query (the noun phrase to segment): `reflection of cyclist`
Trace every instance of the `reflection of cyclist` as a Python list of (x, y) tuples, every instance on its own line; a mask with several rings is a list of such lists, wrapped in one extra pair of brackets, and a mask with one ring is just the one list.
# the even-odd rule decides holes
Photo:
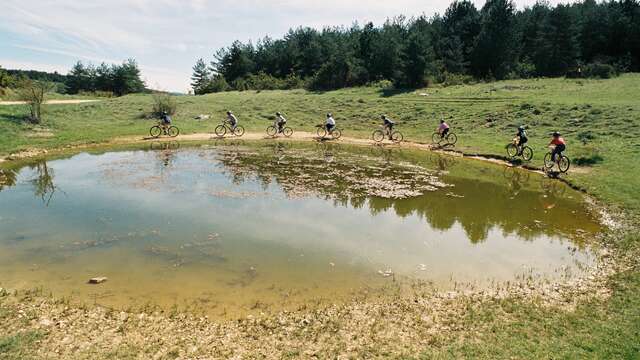
[(556, 132), (553, 133), (553, 137), (550, 143), (549, 142), (549, 146), (553, 146), (552, 153), (551, 151), (552, 157), (552, 161), (556, 163), (556, 159), (557, 155), (562, 155), (562, 154), (566, 149), (566, 143), (564, 139), (562, 138), (560, 133), (556, 131)]
[(390, 119), (385, 115), (382, 115), (381, 117), (383, 121), (383, 125), (388, 134), (389, 138), (389, 140), (392, 140), (392, 133), (395, 122)]
[(443, 120), (440, 120), (440, 124), (437, 131), (440, 135), (443, 140), (447, 134), (448, 134), (450, 130), (450, 126)]
[(280, 112), (276, 112), (276, 124), (278, 128), (278, 132), (281, 133), (282, 133), (285, 125), (287, 121), (286, 118), (284, 118)]
[(328, 132), (331, 133), (336, 126), (336, 122), (331, 113), (327, 113), (327, 120), (326, 118), (325, 126)]
[(235, 130), (238, 124), (238, 120), (236, 116), (230, 111), (227, 111), (227, 120), (231, 126), (232, 130)]

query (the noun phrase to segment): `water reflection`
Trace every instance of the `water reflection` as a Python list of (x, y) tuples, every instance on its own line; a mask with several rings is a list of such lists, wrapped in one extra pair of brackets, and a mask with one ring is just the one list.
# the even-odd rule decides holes
[[(497, 166), (488, 171), (485, 163), (475, 167), (484, 178), (464, 177), (449, 174), (441, 179), (446, 183), (432, 188), (420, 188), (421, 182), (417, 174), (432, 176), (431, 169), (409, 167), (401, 161), (391, 162), (393, 150), (376, 148), (372, 153), (385, 155), (374, 159), (344, 153), (338, 162), (326, 162), (327, 155), (335, 151), (331, 146), (318, 148), (321, 157), (299, 150), (287, 152), (277, 147), (277, 157), (271, 158), (269, 152), (243, 151), (220, 152), (218, 159), (225, 167), (226, 172), (237, 183), (258, 178), (265, 190), (274, 182), (292, 197), (311, 194), (333, 202), (338, 206), (359, 208), (368, 207), (373, 216), (392, 209), (399, 217), (420, 216), (432, 228), (443, 231), (449, 230), (457, 223), (461, 225), (470, 241), (474, 243), (485, 241), (492, 229), (499, 228), (506, 234), (514, 234), (529, 241), (540, 235), (573, 235), (588, 231), (598, 231), (594, 222), (577, 220), (576, 213), (585, 211), (577, 200), (565, 197), (566, 185), (550, 179), (542, 180), (540, 187), (532, 180), (530, 172), (509, 167), (502, 170)], [(440, 171), (450, 171), (457, 164), (456, 160), (448, 156), (433, 155), (428, 159)], [(411, 181), (411, 188), (421, 190), (406, 196), (395, 196), (394, 187), (403, 186), (402, 179)], [(381, 187), (380, 191), (371, 191), (366, 184), (372, 177), (380, 181), (372, 185)], [(433, 185), (439, 184), (431, 178), (427, 182)], [(474, 167), (465, 163), (464, 167)]]
[(13, 186), (16, 184), (17, 178), (17, 173), (15, 170), (11, 169), (4, 169), (0, 168), (0, 191)]

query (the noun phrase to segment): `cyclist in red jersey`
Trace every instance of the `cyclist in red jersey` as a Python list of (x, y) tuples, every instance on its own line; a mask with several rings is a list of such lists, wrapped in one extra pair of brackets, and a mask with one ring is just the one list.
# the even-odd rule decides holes
[(554, 146), (553, 150), (552, 151), (552, 161), (556, 162), (556, 157), (557, 155), (561, 155), (566, 149), (566, 143), (564, 139), (562, 138), (560, 133), (556, 131), (556, 132), (553, 133), (553, 137), (550, 143), (549, 142), (549, 146)]

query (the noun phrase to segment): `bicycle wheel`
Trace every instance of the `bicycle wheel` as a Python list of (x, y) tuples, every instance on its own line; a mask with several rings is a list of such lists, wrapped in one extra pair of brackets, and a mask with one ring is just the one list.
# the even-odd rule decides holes
[(237, 125), (235, 129), (234, 128), (233, 133), (235, 136), (242, 137), (240, 136), (244, 135), (245, 131), (244, 127)]
[(291, 137), (293, 134), (293, 129), (289, 127), (285, 127), (283, 130), (283, 133), (285, 137)]
[(277, 128), (275, 126), (271, 125), (266, 128), (266, 132), (268, 136), (275, 137), (278, 132)]
[(326, 128), (322, 127), (318, 127), (317, 132), (318, 137), (323, 138), (324, 138), (327, 134)]
[(385, 135), (383, 131), (381, 130), (375, 130), (372, 134), (372, 139), (376, 142), (382, 142), (384, 139)]
[(227, 130), (226, 126), (221, 124), (216, 127), (215, 130), (214, 129), (216, 135), (220, 137), (224, 136), (226, 134)]
[(570, 162), (569, 158), (563, 155), (561, 155), (558, 165), (559, 169), (562, 173), (565, 173), (569, 170), (570, 166)]
[(397, 131), (396, 131), (391, 134), (391, 140), (396, 143), (402, 142), (403, 140), (403, 135), (401, 132)]
[(176, 137), (178, 136), (180, 131), (179, 130), (177, 127), (173, 126), (172, 126), (168, 128), (167, 133), (170, 137)]
[(158, 125), (154, 125), (156, 126), (151, 127), (149, 133), (151, 137), (155, 138), (159, 137), (162, 133), (162, 129)]
[(552, 157), (551, 153), (546, 153), (544, 159), (544, 167), (547, 169), (552, 169), (555, 163), (552, 161)]
[(531, 161), (531, 160), (533, 157), (533, 151), (530, 147), (526, 146), (524, 146), (522, 150), (522, 156), (525, 161)]
[(338, 139), (340, 138), (342, 134), (340, 129), (336, 128), (332, 131), (332, 133), (331, 134), (334, 139)]
[(435, 144), (439, 144), (442, 139), (441, 135), (439, 133), (435, 132), (432, 135), (432, 143)]
[(515, 158), (518, 154), (518, 148), (515, 144), (511, 143), (509, 144), (508, 144), (506, 148), (508, 156), (512, 158)]
[(446, 138), (447, 142), (451, 145), (455, 145), (457, 141), (457, 135), (453, 133), (449, 133)]

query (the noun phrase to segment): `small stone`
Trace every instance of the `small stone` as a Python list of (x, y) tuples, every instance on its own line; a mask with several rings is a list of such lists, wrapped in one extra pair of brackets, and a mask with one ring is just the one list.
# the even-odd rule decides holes
[(109, 279), (106, 277), (96, 277), (89, 279), (88, 283), (91, 284), (100, 284), (105, 282)]

